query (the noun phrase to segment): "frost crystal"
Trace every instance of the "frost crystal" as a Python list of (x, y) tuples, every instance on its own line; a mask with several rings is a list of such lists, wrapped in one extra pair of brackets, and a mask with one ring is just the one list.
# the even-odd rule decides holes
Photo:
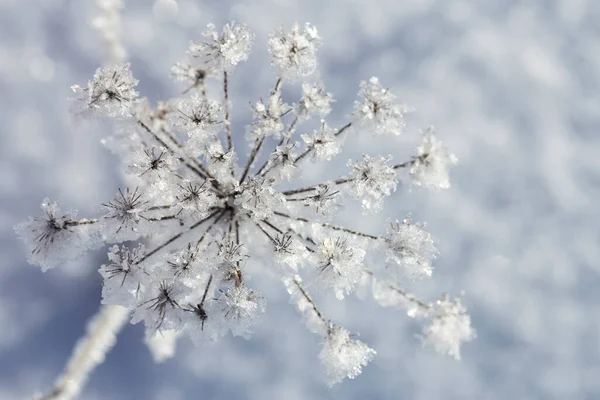
[(112, 246), (108, 253), (108, 258), (110, 263), (101, 265), (99, 272), (104, 279), (104, 284), (102, 292), (102, 304), (109, 304), (129, 306), (135, 305), (144, 282), (145, 274), (139, 263), (145, 253), (145, 246), (141, 244), (135, 248), (131, 249), (125, 246), (120, 247), (116, 245)]
[(340, 152), (341, 148), (340, 144), (336, 136), (335, 130), (329, 127), (327, 123), (323, 120), (321, 123), (321, 129), (313, 131), (312, 135), (304, 134), (300, 136), (309, 148), (314, 150), (312, 157), (313, 161), (322, 160), (330, 161), (332, 157), (336, 155)]
[(306, 120), (312, 116), (326, 117), (331, 112), (331, 102), (333, 102), (332, 96), (330, 93), (326, 93), (322, 87), (309, 83), (302, 83), (302, 97), (299, 102), (297, 112), (299, 117)]
[(133, 79), (129, 64), (113, 66), (98, 69), (94, 75), (93, 79), (88, 82), (87, 88), (83, 88), (76, 85), (72, 86), (72, 90), (81, 97), (79, 99), (79, 112), (84, 114), (89, 113), (104, 115), (111, 117), (127, 117), (131, 112), (131, 108), (138, 95), (134, 89), (138, 82), (137, 80)]
[(203, 67), (212, 70), (229, 72), (239, 63), (248, 59), (253, 41), (253, 35), (246, 29), (245, 25), (239, 26), (233, 22), (225, 25), (221, 33), (217, 32), (213, 24), (208, 24), (208, 30), (203, 34), (208, 40), (191, 44), (189, 50), (189, 56), (193, 59), (198, 60)]
[(294, 148), (298, 146), (298, 142), (294, 142), (296, 143), (277, 146), (271, 155), (269, 159), (271, 169), (272, 168), (276, 168), (279, 172), (281, 178), (290, 181), (298, 171), (295, 161), (298, 155)]
[(425, 231), (425, 224), (413, 223), (410, 214), (401, 223), (397, 221), (390, 223), (390, 227), (388, 231), (390, 237), (388, 241), (388, 249), (386, 253), (386, 259), (388, 266), (393, 268), (405, 276), (411, 279), (419, 279), (432, 276), (432, 261), (435, 259), (438, 252), (434, 244), (434, 240), (429, 232)]
[(44, 271), (65, 262), (75, 260), (88, 250), (97, 246), (90, 236), (88, 224), (93, 224), (96, 220), (75, 220), (76, 213), (61, 214), (60, 209), (56, 202), (52, 202), (46, 197), (41, 204), (44, 215), (43, 217), (29, 218), (29, 221), (21, 223), (15, 227), (16, 234), (25, 242), (29, 252), (29, 263), (40, 265)]
[(219, 299), (216, 304), (224, 318), (225, 324), (231, 331), (234, 336), (241, 336), (248, 339), (251, 333), (250, 328), (257, 322), (257, 318), (265, 311), (265, 300), (261, 293), (243, 286), (235, 286), (228, 289)]
[[(173, 78), (184, 85), (179, 96), (152, 104), (145, 98), (139, 99), (129, 65), (98, 68), (86, 88), (72, 87), (78, 95), (76, 114), (119, 120), (116, 132), (101, 142), (118, 157), (128, 185), (97, 207), (98, 219), (76, 219), (74, 213), (61, 213), (57, 205), (46, 199), (42, 204), (43, 214), (14, 227), (30, 251), (29, 260), (44, 270), (75, 259), (87, 250), (114, 243), (99, 271), (103, 279), (102, 303), (126, 307), (134, 324), (143, 320), (150, 343), (166, 331), (172, 339), (185, 333), (196, 343), (216, 340), (227, 333), (247, 338), (265, 309), (266, 299), (253, 286), (253, 280), (273, 276), (282, 281), (310, 330), (325, 339), (320, 356), (331, 384), (357, 376), (375, 353), (319, 309), (308, 289), (343, 299), (357, 288), (370, 288), (379, 304), (398, 307), (417, 320), (431, 319), (422, 339), (444, 353), (458, 357), (460, 344), (475, 336), (460, 301), (443, 300), (435, 304), (420, 300), (397, 285), (400, 278), (429, 278), (438, 251), (424, 225), (409, 220), (392, 223), (387, 236), (364, 232), (334, 223), (346, 196), (360, 199), (365, 213), (381, 211), (384, 198), (396, 190), (399, 170), (408, 171), (415, 184), (434, 188), (448, 187), (448, 166), (456, 161), (428, 129), (416, 155), (394, 166), (391, 158), (364, 154), (361, 160), (350, 161), (347, 176), (302, 185), (304, 168), (309, 160), (325, 162), (342, 152), (342, 142), (355, 138), (358, 132), (398, 134), (404, 130), (407, 108), (396, 103), (395, 97), (374, 78), (362, 84), (349, 122), (333, 127), (322, 119), (330, 113), (333, 100), (320, 83), (301, 79), (315, 72), (319, 35), (311, 24), (272, 34), (268, 43), (276, 76), (267, 96), (251, 98), (252, 120), (245, 124), (249, 150), (245, 155), (238, 141), (244, 139), (243, 124), (233, 123), (230, 71), (249, 56), (253, 35), (243, 26), (230, 23), (219, 32), (210, 24), (202, 42), (191, 43), (186, 60), (172, 67)], [(311, 277), (307, 290), (299, 273)]]
[(332, 287), (338, 299), (343, 299), (345, 294), (349, 294), (353, 289), (355, 284), (360, 278), (362, 274), (362, 262), (366, 253), (362, 248), (355, 246), (349, 244), (347, 239), (340, 237), (334, 239), (327, 237), (320, 245), (317, 252), (317, 279), (322, 284)]
[(361, 341), (350, 338), (349, 332), (343, 327), (335, 325), (331, 325), (323, 343), (323, 347), (319, 356), (325, 368), (330, 386), (338, 383), (347, 377), (353, 379), (362, 373), (362, 368), (368, 364), (373, 358), (376, 352)]
[(355, 108), (354, 112), (355, 124), (359, 129), (377, 134), (390, 133), (397, 135), (401, 134), (404, 130), (406, 125), (404, 118), (405, 114), (409, 112), (409, 108), (395, 103), (396, 97), (380, 85), (378, 78), (373, 77), (367, 82), (365, 81), (361, 82), (359, 94), (360, 100), (355, 101)]
[(461, 302), (460, 297), (451, 301), (447, 295), (437, 301), (434, 307), (432, 322), (423, 329), (422, 340), (424, 345), (431, 346), (440, 353), (449, 355), (460, 360), (460, 347), (463, 342), (468, 342), (475, 338), (476, 334), (472, 327), (470, 318)]
[(414, 161), (410, 169), (410, 174), (415, 184), (436, 189), (446, 189), (450, 187), (448, 167), (454, 165), (458, 162), (456, 156), (450, 153), (435, 136), (433, 128), (429, 128), (422, 133), (423, 137), (423, 142), (418, 148), (419, 155)]
[(348, 164), (352, 169), (350, 176), (354, 189), (352, 193), (358, 199), (362, 200), (363, 211), (372, 213), (381, 211), (383, 207), (383, 198), (390, 195), (396, 188), (397, 184), (396, 177), (396, 173), (392, 165), (390, 164), (391, 156), (374, 158), (364, 154), (362, 162), (356, 162), (350, 161)]
[(175, 116), (174, 125), (185, 132), (190, 136), (200, 136), (218, 131), (223, 119), (221, 107), (219, 103), (213, 100), (208, 100), (199, 96), (195, 92), (190, 98), (180, 101), (178, 107), (177, 113)]
[(300, 78), (305, 77), (311, 74), (315, 71), (317, 65), (316, 56), (316, 51), (320, 44), (320, 38), (315, 27), (307, 23), (302, 31), (296, 23), (288, 34), (282, 28), (278, 33), (272, 34), (268, 43), (272, 59), (271, 63), (279, 75), (290, 81), (294, 81)]

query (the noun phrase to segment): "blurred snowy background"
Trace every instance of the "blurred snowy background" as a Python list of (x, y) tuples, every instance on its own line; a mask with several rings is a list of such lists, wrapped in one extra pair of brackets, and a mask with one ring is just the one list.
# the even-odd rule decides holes
[[(356, 217), (359, 208), (350, 205), (341, 219), (349, 225), (373, 232), (387, 216), (401, 217), (410, 210), (439, 240), (441, 253), (432, 280), (409, 286), (421, 296), (434, 301), (443, 290), (456, 294), (463, 290), (479, 338), (463, 347), (461, 362), (421, 348), (415, 336), (420, 327), (398, 310), (380, 308), (372, 301), (320, 299), (321, 307), (379, 352), (360, 377), (329, 390), (320, 380), (319, 338), (307, 331), (280, 285), (261, 284), (269, 299), (268, 310), (251, 341), (231, 338), (196, 349), (185, 339), (172, 360), (156, 365), (143, 342), (143, 327), (128, 325), (103, 364), (94, 372), (82, 399), (441, 399), (600, 399), (600, 208), (600, 2), (593, 0), (457, 0), (381, 1), (255, 0), (250, 1), (182, 0), (130, 0), (123, 13), (123, 34), (135, 77), (141, 80), (140, 92), (154, 102), (180, 89), (169, 81), (170, 64), (181, 59), (189, 40), (197, 39), (209, 21), (219, 25), (230, 19), (246, 23), (257, 35), (253, 57), (233, 73), (234, 113), (239, 127), (248, 121), (247, 101), (266, 94), (275, 79), (267, 61), (266, 38), (271, 30), (297, 21), (314, 23), (324, 39), (318, 58), (325, 87), (336, 96), (332, 125), (340, 127), (354, 100), (359, 81), (375, 75), (403, 101), (417, 108), (402, 146), (394, 150), (377, 141), (347, 140), (347, 152), (335, 160), (342, 173), (347, 159), (365, 151), (374, 154), (392, 152), (398, 161), (412, 153), (418, 129), (434, 124), (442, 141), (459, 157), (459, 166), (452, 171), (452, 189), (439, 193), (402, 187), (387, 203), (386, 212), (376, 218)], [(51, 386), (100, 301), (100, 276), (96, 270), (106, 255), (100, 250), (77, 264), (45, 273), (27, 264), (25, 252), (13, 233), (13, 225), (39, 212), (39, 204), (45, 195), (88, 216), (97, 204), (111, 197), (120, 183), (114, 158), (98, 143), (109, 125), (95, 122), (73, 125), (68, 110), (71, 84), (84, 84), (105, 58), (98, 34), (90, 25), (95, 10), (94, 1), (40, 0), (0, 0), (0, 279), (0, 399), (18, 399)]]

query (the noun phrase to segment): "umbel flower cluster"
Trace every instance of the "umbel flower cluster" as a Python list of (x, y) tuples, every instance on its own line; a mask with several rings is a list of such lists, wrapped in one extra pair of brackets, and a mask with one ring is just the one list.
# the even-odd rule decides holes
[[(461, 299), (444, 296), (435, 303), (423, 302), (401, 288), (397, 280), (430, 278), (437, 253), (433, 236), (409, 216), (390, 222), (380, 235), (365, 233), (330, 223), (346, 197), (357, 199), (365, 213), (377, 213), (383, 209), (384, 199), (395, 191), (401, 178), (433, 190), (449, 188), (448, 169), (457, 159), (443, 146), (431, 128), (421, 132), (422, 140), (411, 159), (396, 164), (390, 155), (366, 155), (349, 162), (341, 178), (305, 187), (293, 183), (308, 162), (325, 164), (342, 151), (342, 139), (350, 140), (357, 135), (400, 135), (406, 130), (405, 116), (409, 110), (374, 77), (360, 83), (348, 124), (333, 127), (323, 119), (330, 113), (333, 96), (311, 77), (316, 69), (316, 54), (321, 40), (316, 28), (308, 24), (274, 32), (267, 43), (277, 79), (267, 96), (251, 105), (253, 117), (244, 133), (232, 129), (230, 77), (236, 66), (248, 58), (254, 37), (244, 26), (231, 23), (219, 31), (211, 24), (201, 41), (191, 43), (185, 59), (172, 68), (172, 78), (184, 85), (181, 96), (151, 106), (147, 99), (139, 97), (129, 64), (100, 67), (85, 87), (73, 86), (75, 113), (80, 116), (107, 117), (117, 121), (116, 133), (102, 142), (121, 159), (128, 185), (99, 206), (103, 213), (99, 218), (78, 219), (74, 212), (61, 212), (57, 203), (45, 199), (42, 204), (43, 214), (15, 227), (29, 248), (29, 261), (45, 270), (73, 260), (87, 251), (110, 244), (107, 261), (98, 269), (103, 278), (102, 303), (129, 308), (133, 323), (144, 322), (148, 336), (167, 330), (188, 334), (194, 342), (212, 341), (227, 333), (247, 338), (265, 309), (266, 299), (252, 284), (245, 269), (254, 258), (269, 275), (282, 281), (311, 331), (323, 337), (320, 357), (330, 384), (358, 376), (376, 352), (320, 310), (309, 291), (329, 291), (341, 300), (361, 285), (369, 285), (379, 304), (403, 308), (410, 317), (423, 320), (422, 342), (442, 353), (460, 358), (460, 344), (475, 337)], [(242, 164), (233, 140), (243, 133), (251, 147)], [(285, 101), (282, 93), (283, 84), (302, 90), (292, 104)], [(364, 264), (370, 252), (383, 256), (369, 270)]]

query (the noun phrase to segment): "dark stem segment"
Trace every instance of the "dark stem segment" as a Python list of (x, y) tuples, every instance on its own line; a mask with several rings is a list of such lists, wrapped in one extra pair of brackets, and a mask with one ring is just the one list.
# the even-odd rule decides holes
[(211, 214), (207, 217), (199, 221), (192, 225), (186, 230), (179, 233), (175, 235), (162, 244), (157, 247), (139, 259), (136, 264), (140, 264), (141, 263), (150, 257), (182, 236), (187, 233), (214, 217), (219, 211), (219, 209)]
[[(388, 288), (398, 293), (408, 301), (416, 305), (426, 311), (426, 312), (432, 310), (432, 305), (425, 302), (417, 298), (412, 294), (390, 283), (387, 283)], [(367, 274), (375, 278), (374, 274), (371, 270), (365, 269), (363, 271)]]
[(96, 219), (83, 219), (81, 220), (70, 220), (65, 222), (65, 226), (75, 226), (88, 225), (96, 223), (100, 220)]
[(290, 215), (281, 212), (275, 211), (274, 214), (282, 217), (298, 221), (309, 223), (314, 223), (318, 224), (323, 227), (334, 230), (339, 231), (345, 232), (354, 235), (364, 237), (375, 240), (386, 240), (384, 238), (377, 236), (364, 233), (350, 229), (326, 223), (315, 221), (310, 220), (302, 217), (294, 217)]
[(294, 280), (295, 285), (297, 286), (300, 292), (303, 296), (311, 305), (313, 310), (318, 317), (327, 325), (327, 321), (322, 314), (310, 296), (304, 288), (301, 283), (301, 280), (297, 277), (295, 277)]
[(220, 214), (211, 225), (209, 225), (205, 231), (199, 239), (196, 244), (196, 248), (197, 247), (201, 244), (208, 234), (212, 229), (221, 219), (225, 214), (227, 210), (223, 210)]
[(270, 241), (274, 244), (276, 244), (276, 242), (274, 238), (258, 223), (260, 222), (254, 222), (255, 224)]
[[(243, 182), (247, 176), (251, 167), (260, 151), (265, 139), (264, 135), (263, 137), (256, 139), (248, 161), (245, 167), (242, 175), (239, 181), (239, 184)], [(269, 95), (272, 96), (278, 93), (280, 89), (282, 83), (282, 79), (278, 78), (273, 89)], [(261, 170), (265, 167), (263, 166)]]
[(224, 93), (225, 113), (225, 120), (227, 140), (228, 150), (229, 152), (233, 147), (231, 128), (231, 120), (229, 100), (228, 83), (228, 73), (225, 71), (223, 74), (223, 89)]
[[(294, 233), (296, 236), (302, 240), (306, 240), (314, 245), (316, 245), (316, 243), (313, 239), (309, 237), (305, 238), (300, 235), (299, 233), (294, 230), (290, 228), (288, 228), (290, 232)], [(283, 234), (284, 232), (276, 226), (267, 220), (266, 219), (261, 222), (263, 222), (276, 231), (280, 234)], [(303, 246), (310, 252), (314, 254), (315, 250), (303, 244)]]
[[(195, 166), (199, 168), (207, 177), (212, 179), (216, 181), (216, 179), (204, 165), (200, 163), (197, 159), (193, 158), (191, 158)], [(173, 133), (163, 128), (161, 128), (161, 130), (178, 148), (182, 149), (183, 145), (177, 138)]]
[[(282, 192), (286, 196), (303, 193), (316, 190), (319, 185), (313, 185), (313, 186), (295, 189), (290, 190)], [(417, 157), (413, 157), (413, 159), (393, 166), (394, 169), (406, 168), (412, 165), (419, 159), (424, 159), (427, 155)], [(336, 185), (340, 185), (351, 182), (355, 179), (349, 178), (342, 178), (333, 181)], [(288, 201), (297, 201), (301, 199), (288, 199)]]
[(256, 140), (253, 148), (249, 157), (249, 159), (246, 165), (242, 175), (239, 181), (241, 183), (245, 180), (254, 161), (261, 148), (264, 141), (264, 136), (263, 138), (257, 139)]
[[(287, 196), (296, 194), (303, 193), (316, 190), (318, 186), (324, 184), (322, 183), (320, 184), (315, 185), (308, 187), (295, 189), (282, 192), (283, 194)], [(349, 178), (341, 178), (334, 181), (332, 182), (337, 185), (340, 185), (351, 182), (355, 179)]]
[[(191, 170), (199, 176), (204, 179), (209, 179), (212, 185), (217, 193), (221, 194), (218, 182), (214, 178), (210, 179), (212, 176), (199, 162), (197, 166), (192, 166), (189, 162), (182, 157), (178, 156), (178, 159), (183, 162), (186, 167)], [(163, 140), (154, 132), (142, 121), (136, 117), (137, 122), (156, 140), (163, 146), (168, 149), (171, 153), (176, 155), (175, 151)]]

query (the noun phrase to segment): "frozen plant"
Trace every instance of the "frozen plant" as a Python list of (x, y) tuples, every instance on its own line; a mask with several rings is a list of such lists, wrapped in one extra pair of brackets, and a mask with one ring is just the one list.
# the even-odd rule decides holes
[[(215, 340), (228, 333), (247, 338), (265, 310), (266, 300), (245, 273), (247, 263), (254, 261), (283, 282), (311, 330), (322, 337), (321, 360), (330, 384), (358, 376), (376, 352), (318, 308), (307, 288), (333, 294), (340, 300), (352, 293), (358, 285), (369, 283), (378, 302), (403, 308), (410, 317), (432, 321), (423, 331), (423, 340), (441, 352), (459, 358), (461, 345), (475, 336), (463, 306), (444, 297), (436, 303), (423, 302), (400, 287), (401, 279), (430, 278), (437, 253), (434, 239), (422, 223), (414, 223), (410, 216), (391, 223), (386, 234), (363, 233), (329, 221), (347, 198), (357, 198), (366, 214), (382, 211), (385, 199), (395, 191), (402, 176), (420, 186), (448, 188), (448, 168), (456, 161), (430, 129), (426, 131), (414, 157), (402, 163), (392, 163), (392, 155), (363, 155), (361, 160), (349, 160), (347, 173), (338, 179), (307, 186), (293, 184), (309, 161), (325, 163), (341, 153), (343, 136), (347, 142), (357, 135), (399, 135), (406, 130), (404, 116), (408, 108), (396, 102), (396, 97), (375, 78), (360, 83), (355, 106), (347, 124), (337, 127), (324, 121), (334, 100), (321, 84), (311, 81), (321, 37), (312, 25), (274, 32), (268, 42), (276, 77), (268, 96), (252, 103), (253, 118), (242, 132), (232, 126), (230, 75), (249, 55), (254, 36), (244, 26), (231, 23), (219, 31), (210, 24), (203, 41), (192, 43), (186, 59), (172, 67), (174, 80), (186, 82), (181, 95), (151, 107), (147, 99), (139, 98), (129, 63), (99, 68), (85, 87), (74, 86), (78, 116), (102, 116), (114, 119), (119, 126), (114, 135), (102, 141), (119, 157), (129, 185), (99, 205), (105, 212), (93, 219), (77, 219), (74, 213), (61, 213), (57, 204), (45, 199), (42, 205), (44, 215), (19, 224), (15, 229), (30, 250), (29, 261), (45, 270), (77, 258), (86, 251), (110, 243), (107, 262), (98, 268), (104, 280), (102, 303), (128, 308), (133, 323), (144, 322), (150, 343), (164, 330), (172, 340), (184, 333), (196, 343)], [(301, 80), (299, 98), (283, 99), (283, 83)], [(245, 136), (250, 148), (247, 157), (233, 144)], [(386, 254), (368, 270), (364, 263), (369, 255)], [(207, 91), (206, 79), (215, 80), (221, 89), (215, 93)], [(272, 259), (264, 259), (265, 250), (271, 251)], [(312, 127), (304, 124), (316, 118)]]

